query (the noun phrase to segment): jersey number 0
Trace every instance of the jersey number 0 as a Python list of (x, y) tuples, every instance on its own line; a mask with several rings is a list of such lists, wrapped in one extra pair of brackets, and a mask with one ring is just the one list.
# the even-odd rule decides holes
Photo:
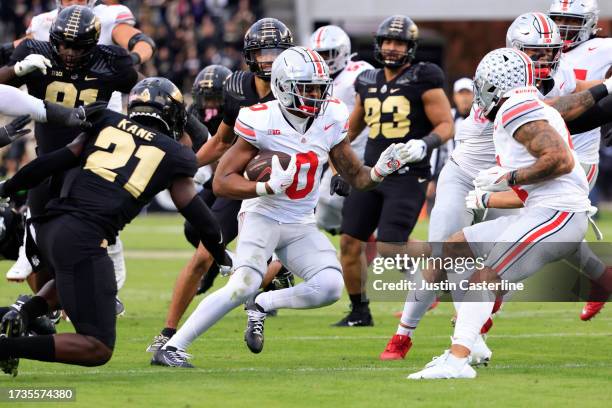
[(128, 180), (123, 186), (134, 198), (139, 197), (145, 189), (158, 166), (165, 155), (164, 151), (156, 147), (142, 145), (136, 149), (136, 145), (131, 134), (113, 127), (107, 127), (100, 132), (95, 142), (95, 146), (104, 149), (110, 149), (112, 144), (115, 147), (110, 151), (96, 151), (88, 156), (86, 164), (84, 168), (91, 171), (110, 182), (114, 182), (117, 176), (117, 172), (111, 171), (121, 168), (125, 166), (131, 158), (135, 156), (139, 161)]

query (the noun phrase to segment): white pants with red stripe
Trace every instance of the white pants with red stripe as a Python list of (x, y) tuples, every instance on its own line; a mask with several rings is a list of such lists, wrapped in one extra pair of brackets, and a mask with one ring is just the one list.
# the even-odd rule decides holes
[(581, 166), (585, 172), (589, 186), (589, 191), (593, 190), (594, 187), (599, 173), (598, 164), (592, 164), (580, 163)]
[(538, 207), (535, 208), (525, 208), (521, 214), (504, 217), (474, 225), (463, 229), (464, 235), (476, 257), (486, 257), (485, 265), (494, 269), (500, 277), (511, 282), (516, 282), (526, 279), (547, 264), (558, 260), (570, 257), (579, 249), (588, 227), (587, 212), (573, 213)]

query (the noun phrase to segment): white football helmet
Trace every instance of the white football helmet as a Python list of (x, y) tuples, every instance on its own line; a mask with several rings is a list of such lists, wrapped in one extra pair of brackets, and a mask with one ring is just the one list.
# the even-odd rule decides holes
[(283, 51), (274, 61), (271, 72), (271, 86), (273, 94), (284, 110), (293, 113), (299, 113), (314, 117), (324, 113), (332, 93), (332, 80), (329, 73), (329, 68), (323, 59), (317, 52), (305, 47), (295, 46)]
[(327, 64), (332, 75), (344, 69), (348, 63), (351, 57), (351, 42), (349, 37), (344, 30), (337, 26), (333, 25), (329, 25), (318, 28), (310, 37), (310, 47), (321, 55)]
[(507, 31), (506, 42), (506, 47), (519, 49), (527, 54), (535, 63), (535, 79), (549, 79), (554, 75), (558, 66), (561, 54), (562, 42), (558, 27), (549, 17), (542, 13), (534, 12), (523, 14), (516, 18)]
[[(87, 4), (78, 4), (88, 7), (94, 7), (97, 1), (98, 0), (89, 0), (85, 3)], [(56, 5), (59, 10), (60, 10), (66, 6), (64, 6), (62, 4), (62, 0), (56, 0)]]
[(486, 116), (491, 112), (506, 95), (510, 91), (518, 87), (533, 86), (535, 81), (534, 65), (532, 60), (523, 52), (513, 48), (500, 48), (490, 52), (482, 59), (477, 68), (474, 80), (475, 103), (482, 109), (482, 113)]
[[(599, 13), (597, 0), (553, 0), (548, 14), (553, 21), (557, 22), (562, 39), (566, 47), (571, 48), (587, 40), (598, 31), (597, 25)], [(577, 20), (576, 24), (559, 24), (558, 19), (562, 18), (573, 18)]]

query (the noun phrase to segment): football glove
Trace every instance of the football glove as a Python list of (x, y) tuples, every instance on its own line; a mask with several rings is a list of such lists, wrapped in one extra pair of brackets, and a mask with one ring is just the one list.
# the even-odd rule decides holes
[(32, 130), (28, 129), (23, 129), (31, 120), (30, 115), (23, 115), (16, 117), (13, 121), (6, 125), (0, 128), (0, 147), (6, 146), (15, 140), (27, 134)]
[(427, 147), (426, 143), (422, 140), (418, 139), (411, 139), (406, 144), (407, 157), (406, 159), (408, 163), (418, 162), (423, 160), (427, 154)]
[(475, 190), (471, 190), (465, 197), (466, 207), (468, 209), (474, 210), (478, 210), (487, 208), (488, 203), (491, 193), (489, 192), (485, 192), (477, 188)]
[(207, 165), (200, 167), (196, 173), (193, 178), (194, 182), (198, 184), (203, 185), (211, 179), (213, 175), (213, 171), (211, 166), (210, 165)]
[(291, 155), (291, 159), (287, 169), (283, 169), (280, 163), (278, 156), (274, 155), (272, 158), (271, 167), (271, 173), (270, 178), (267, 184), (273, 192), (273, 194), (282, 194), (293, 182), (294, 177), (297, 170), (296, 159), (296, 155)]
[(380, 182), (387, 176), (404, 166), (408, 161), (409, 153), (406, 144), (402, 143), (397, 144), (393, 143), (388, 148), (383, 151), (374, 167), (372, 169), (370, 174), (373, 181)]
[(51, 68), (51, 61), (42, 55), (38, 54), (30, 54), (21, 61), (17, 62), (14, 66), (14, 70), (15, 74), (19, 77), (26, 75), (38, 69), (44, 74), (46, 75), (47, 71), (47, 68)]
[(498, 166), (480, 171), (475, 180), (474, 181), (475, 188), (487, 191), (505, 191), (511, 188), (508, 183), (509, 178), (509, 174), (511, 171)]
[(330, 184), (330, 195), (338, 194), (340, 196), (344, 197), (348, 196), (351, 190), (350, 184), (343, 179), (341, 175), (336, 174), (332, 176)]

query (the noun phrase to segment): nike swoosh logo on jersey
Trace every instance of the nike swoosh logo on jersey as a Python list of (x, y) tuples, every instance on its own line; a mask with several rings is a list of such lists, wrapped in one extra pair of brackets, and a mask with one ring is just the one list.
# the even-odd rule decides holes
[(566, 82), (565, 81), (560, 85), (559, 89), (561, 90), (564, 86)]
[(91, 77), (85, 76), (84, 80), (87, 81), (97, 80), (97, 78), (93, 77)]
[(588, 51), (592, 51), (598, 48), (599, 47), (590, 47), (589, 46)]
[(326, 125), (324, 127), (324, 131), (328, 130), (329, 128), (333, 126), (333, 122), (332, 124)]
[(391, 90), (390, 88), (390, 93), (392, 94), (400, 90), (400, 88), (392, 88)]
[(422, 183), (428, 180), (426, 179), (428, 178), (420, 178), (419, 176), (418, 181), (418, 183)]

